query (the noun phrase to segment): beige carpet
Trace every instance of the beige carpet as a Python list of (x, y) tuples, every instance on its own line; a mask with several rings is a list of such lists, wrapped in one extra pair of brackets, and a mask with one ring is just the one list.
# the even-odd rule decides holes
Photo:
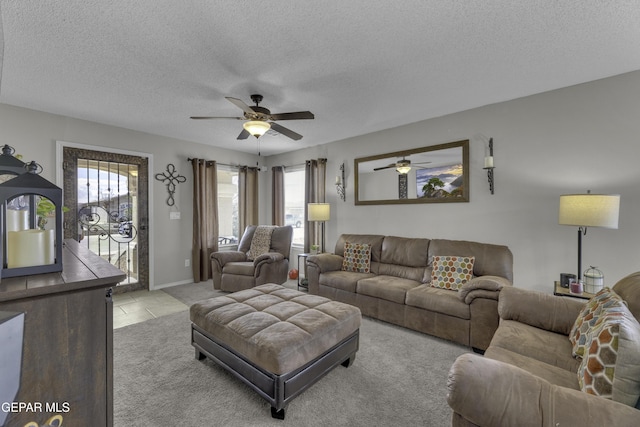
[[(448, 369), (458, 355), (469, 352), (468, 348), (372, 319), (363, 318), (360, 347), (354, 364), (348, 368), (339, 366), (288, 405), (284, 422), (270, 417), (270, 406), (253, 391), (209, 360), (197, 361), (190, 343), (190, 324), (187, 312), (181, 312), (118, 329), (114, 333), (114, 409), (115, 427), (156, 426), (378, 426), (450, 426), (450, 410), (446, 402), (446, 382)], [(187, 303), (187, 297), (170, 292)]]

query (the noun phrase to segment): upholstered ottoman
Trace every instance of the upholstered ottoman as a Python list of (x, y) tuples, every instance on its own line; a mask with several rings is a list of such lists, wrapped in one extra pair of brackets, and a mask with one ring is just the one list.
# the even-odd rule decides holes
[(192, 323), (192, 343), (198, 360), (208, 357), (235, 375), (270, 403), (272, 416), (283, 420), (287, 403), (339, 364), (348, 367), (353, 361), (358, 348), (361, 313), (357, 307), (273, 284), (266, 284), (254, 288), (198, 302), (190, 307), (190, 316)]

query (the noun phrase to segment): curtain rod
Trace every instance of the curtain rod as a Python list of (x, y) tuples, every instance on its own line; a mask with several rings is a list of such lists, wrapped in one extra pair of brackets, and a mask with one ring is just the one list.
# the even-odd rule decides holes
[[(227, 164), (218, 162), (214, 162), (218, 165), (232, 167), (244, 167), (240, 165)], [(195, 159), (191, 158), (187, 158), (188, 163), (189, 162), (191, 162)], [(207, 161), (208, 164), (215, 161)]]
[[(232, 167), (236, 167), (240, 168), (245, 167), (249, 167), (251, 166), (243, 165), (238, 165), (228, 164), (217, 162), (216, 163), (216, 164), (224, 166)], [(285, 168), (291, 168), (304, 167), (306, 163), (300, 163), (302, 164), (297, 164), (286, 166), (288, 165), (274, 165), (277, 166), (281, 166)], [(191, 158), (187, 158), (187, 161), (191, 162), (195, 159)]]

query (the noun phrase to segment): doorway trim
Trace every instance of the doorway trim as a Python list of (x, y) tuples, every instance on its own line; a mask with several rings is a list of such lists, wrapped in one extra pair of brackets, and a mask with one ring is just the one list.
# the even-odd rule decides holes
[(75, 143), (66, 141), (56, 140), (56, 185), (61, 188), (64, 188), (63, 169), (63, 149), (66, 147), (104, 152), (109, 153), (135, 156), (147, 158), (148, 164), (148, 170), (147, 174), (148, 184), (148, 223), (147, 221), (148, 232), (149, 278), (149, 290), (156, 290), (154, 269), (154, 233), (153, 204), (153, 181), (151, 177), (154, 169), (153, 164), (153, 154), (94, 145)]

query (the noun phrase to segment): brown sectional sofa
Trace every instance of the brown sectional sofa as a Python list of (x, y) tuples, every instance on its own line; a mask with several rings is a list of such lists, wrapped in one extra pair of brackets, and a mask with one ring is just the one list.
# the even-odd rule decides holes
[(452, 426), (466, 426), (636, 426), (640, 425), (640, 399), (633, 408), (633, 401), (640, 393), (640, 326), (635, 320), (640, 319), (640, 271), (620, 280), (612, 289), (626, 302), (629, 327), (624, 338), (620, 334), (613, 384), (613, 401), (581, 391), (578, 380), (578, 370), (581, 360), (573, 356), (569, 335), (576, 319), (586, 302), (579, 299), (551, 295), (512, 287), (501, 292), (499, 306), (501, 322), (484, 357), (470, 353), (460, 356), (450, 368), (447, 400), (453, 411)]
[[(327, 253), (309, 256), (306, 265), (310, 293), (323, 296), (359, 307), (364, 315), (473, 347), (479, 351), (487, 348), (498, 325), (499, 318), (497, 310), (499, 292), (503, 287), (511, 285), (513, 278), (513, 257), (511, 251), (504, 246), (465, 241), (387, 236), (363, 234), (344, 234), (339, 237), (333, 254)], [(458, 256), (475, 256), (473, 279), (463, 285), (459, 292), (429, 286), (433, 255)], [(355, 243), (367, 243), (371, 245), (371, 273), (360, 273), (341, 270), (346, 242)]]

